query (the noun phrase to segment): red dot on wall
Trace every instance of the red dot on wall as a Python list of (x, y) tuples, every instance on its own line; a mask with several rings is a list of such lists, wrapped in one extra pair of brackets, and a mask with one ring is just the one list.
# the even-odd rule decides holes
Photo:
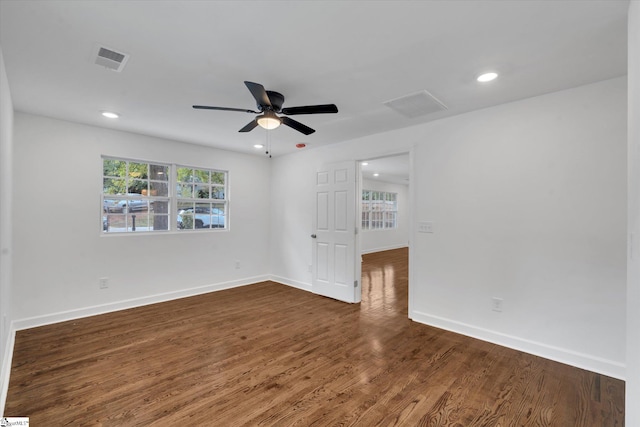
[(306, 146), (306, 144), (302, 143), (298, 143), (297, 145), (296, 143), (296, 148), (305, 148)]

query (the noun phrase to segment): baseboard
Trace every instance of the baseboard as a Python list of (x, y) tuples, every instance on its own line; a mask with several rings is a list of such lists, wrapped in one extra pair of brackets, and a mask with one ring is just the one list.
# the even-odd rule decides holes
[(15, 341), (15, 334), (16, 330), (12, 321), (10, 326), (2, 362), (0, 377), (1, 390), (0, 391), (0, 410), (1, 408), (0, 416), (11, 415), (9, 414), (4, 414), (5, 405), (8, 392), (12, 362), (12, 359)]
[(364, 250), (361, 251), (361, 254), (367, 254), (386, 251), (389, 250), (393, 250), (397, 249), (406, 248), (409, 246), (405, 244), (401, 244), (399, 245), (386, 246), (384, 247), (376, 248)]
[(413, 311), (411, 317), (414, 321), (488, 342), (541, 357), (558, 362), (619, 379), (625, 380), (626, 364), (566, 349), (505, 334), (464, 323), (418, 311)]
[(292, 287), (310, 292), (312, 292), (312, 285), (309, 283), (300, 282), (295, 280), (282, 277), (281, 276), (271, 275), (269, 280)]
[(16, 331), (92, 316), (127, 309), (203, 294), (252, 284), (269, 280), (268, 276), (264, 275), (226, 282), (171, 292), (114, 302), (106, 304), (61, 312), (17, 320), (13, 321)]

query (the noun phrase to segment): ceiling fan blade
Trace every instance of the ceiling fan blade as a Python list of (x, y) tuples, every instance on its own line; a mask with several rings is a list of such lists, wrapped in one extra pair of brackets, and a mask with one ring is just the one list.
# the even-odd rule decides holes
[(245, 84), (249, 90), (259, 106), (264, 106), (271, 107), (271, 103), (269, 98), (265, 89), (262, 84), (246, 81), (245, 80)]
[(304, 106), (284, 108), (282, 110), (282, 114), (289, 115), (316, 114), (335, 113), (339, 112), (335, 104), (324, 104), (322, 105)]
[(220, 110), (225, 111), (232, 111), (245, 112), (250, 113), (259, 114), (259, 112), (247, 109), (232, 108), (224, 107), (206, 106), (198, 105), (194, 105), (193, 108), (196, 109)]
[(306, 135), (309, 135), (315, 132), (315, 130), (295, 120), (288, 117), (281, 117), (282, 123), (283, 124), (288, 126)]
[(252, 130), (259, 125), (255, 119), (254, 120), (250, 122), (245, 126), (241, 129), (240, 128), (239, 132), (248, 132)]

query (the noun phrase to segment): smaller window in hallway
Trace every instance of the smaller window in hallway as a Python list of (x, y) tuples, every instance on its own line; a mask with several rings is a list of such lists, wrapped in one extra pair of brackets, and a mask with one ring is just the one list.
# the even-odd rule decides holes
[(362, 195), (362, 217), (361, 226), (363, 231), (374, 230), (394, 229), (397, 228), (397, 193), (368, 190), (363, 190)]

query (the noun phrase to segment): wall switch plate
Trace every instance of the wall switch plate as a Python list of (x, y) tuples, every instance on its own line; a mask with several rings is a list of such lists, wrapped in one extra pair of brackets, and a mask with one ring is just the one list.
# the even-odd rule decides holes
[(110, 280), (106, 277), (104, 277), (99, 279), (99, 288), (102, 289), (106, 289), (109, 287), (108, 280)]
[(501, 298), (493, 297), (491, 300), (491, 307), (492, 311), (498, 312), (502, 312), (503, 310), (503, 299)]
[(241, 265), (240, 260), (236, 260), (235, 263), (235, 267), (236, 269), (240, 269), (241, 267)]
[(418, 232), (425, 233), (432, 233), (434, 232), (433, 223), (431, 222), (419, 222), (418, 225)]

